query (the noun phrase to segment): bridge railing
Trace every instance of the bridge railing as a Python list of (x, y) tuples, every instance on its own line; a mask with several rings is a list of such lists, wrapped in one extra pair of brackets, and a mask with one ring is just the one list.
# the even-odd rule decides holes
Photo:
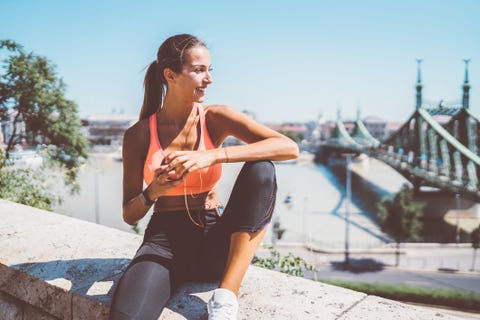
[[(418, 112), (429, 127), (428, 131), (431, 149), (440, 148), (441, 160), (445, 168), (444, 172), (448, 172), (453, 183), (458, 183), (471, 190), (478, 190), (478, 174), (480, 167), (480, 158), (473, 152), (457, 140), (425, 111), (420, 109)], [(434, 154), (439, 152), (430, 152)]]
[(479, 182), (478, 175), (480, 171), (480, 159), (477, 155), (462, 144), (437, 122), (432, 117), (426, 110), (419, 109), (412, 116), (397, 132), (382, 142), (382, 146), (375, 150), (376, 154), (387, 162), (397, 161), (399, 166), (402, 162), (403, 169), (407, 170), (417, 177), (434, 184), (454, 190), (479, 193)]

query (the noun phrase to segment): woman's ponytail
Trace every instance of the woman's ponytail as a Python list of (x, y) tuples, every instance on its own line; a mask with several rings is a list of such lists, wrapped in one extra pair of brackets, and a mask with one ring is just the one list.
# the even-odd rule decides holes
[(164, 86), (161, 80), (162, 78), (158, 67), (158, 63), (155, 59), (149, 66), (146, 72), (144, 83), (144, 98), (143, 103), (140, 114), (140, 120), (148, 118), (152, 113), (153, 115), (162, 104), (163, 97), (164, 93)]

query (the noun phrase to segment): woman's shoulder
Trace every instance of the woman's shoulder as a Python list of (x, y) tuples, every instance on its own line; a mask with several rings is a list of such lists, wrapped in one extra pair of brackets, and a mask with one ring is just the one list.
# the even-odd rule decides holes
[(231, 109), (229, 106), (220, 104), (213, 104), (211, 105), (207, 105), (203, 106), (205, 113), (213, 113), (213, 114), (226, 111), (226, 110)]
[(149, 122), (148, 118), (146, 118), (138, 121), (127, 129), (124, 134), (124, 140), (133, 141), (131, 140), (138, 141), (144, 141), (145, 134), (149, 134)]
[(208, 120), (209, 119), (216, 119), (228, 116), (233, 110), (234, 109), (227, 105), (216, 104), (214, 105), (210, 105), (204, 106), (205, 114)]
[(216, 104), (218, 105), (209, 105), (204, 107), (207, 121), (210, 120), (225, 122), (223, 121), (232, 122), (239, 122), (243, 123), (250, 118), (245, 112), (241, 112), (227, 105), (222, 105)]

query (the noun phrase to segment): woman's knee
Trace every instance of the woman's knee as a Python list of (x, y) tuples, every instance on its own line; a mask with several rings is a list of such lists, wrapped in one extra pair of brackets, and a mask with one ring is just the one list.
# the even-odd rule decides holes
[(249, 183), (255, 183), (259, 184), (263, 186), (267, 186), (269, 185), (274, 186), (276, 183), (275, 165), (271, 161), (267, 161), (263, 160), (265, 161), (260, 161), (246, 162), (244, 168), (247, 171), (246, 174), (249, 180)]
[(164, 266), (157, 261), (149, 259), (140, 259), (136, 258), (129, 266), (122, 276), (115, 290), (111, 305), (110, 314), (110, 320), (137, 319), (157, 319), (170, 297), (171, 291), (169, 269)]

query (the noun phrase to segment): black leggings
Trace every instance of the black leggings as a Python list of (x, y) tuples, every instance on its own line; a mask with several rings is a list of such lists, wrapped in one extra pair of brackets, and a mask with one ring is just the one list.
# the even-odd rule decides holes
[(206, 227), (202, 228), (192, 224), (185, 211), (154, 213), (147, 227), (142, 244), (121, 278), (115, 290), (110, 311), (110, 319), (158, 319), (171, 294), (180, 284), (191, 281), (216, 281), (221, 279), (225, 267), (229, 249), (231, 234), (238, 231), (256, 232), (263, 229), (270, 222), (274, 207), (277, 188), (274, 165), (268, 161), (246, 162), (237, 178), (229, 200), (222, 215), (218, 210), (191, 210), (192, 217), (201, 220)]

